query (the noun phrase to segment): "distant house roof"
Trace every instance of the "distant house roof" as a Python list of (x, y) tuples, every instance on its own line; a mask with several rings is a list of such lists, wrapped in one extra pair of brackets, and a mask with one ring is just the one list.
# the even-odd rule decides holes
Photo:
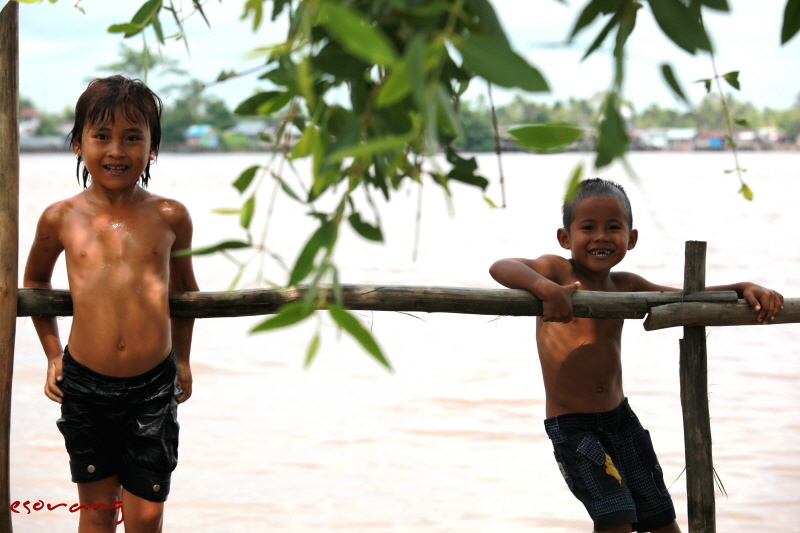
[(250, 120), (246, 121), (241, 121), (227, 131), (255, 138), (270, 127), (270, 125), (267, 121), (259, 120)]
[(185, 135), (187, 138), (196, 137), (202, 137), (214, 133), (214, 128), (210, 125), (192, 125), (185, 131)]

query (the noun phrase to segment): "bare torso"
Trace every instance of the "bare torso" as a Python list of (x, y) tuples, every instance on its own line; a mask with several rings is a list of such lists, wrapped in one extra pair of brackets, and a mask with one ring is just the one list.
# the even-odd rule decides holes
[(621, 351), (620, 343), (623, 319), (592, 319), (574, 318), (570, 323), (544, 322), (540, 317), (537, 321), (537, 345), (544, 381), (546, 396), (546, 416), (551, 417), (567, 413), (590, 413), (610, 411), (618, 406), (624, 399), (622, 380)]
[(134, 376), (153, 368), (169, 354), (172, 344), (168, 297), (170, 251), (176, 236), (169, 223), (169, 216), (175, 209), (174, 202), (142, 191), (133, 203), (116, 206), (95, 205), (83, 194), (62, 202), (58, 207), (61, 220), (59, 238), (64, 248), (74, 311), (74, 317), (68, 343), (71, 354), (77, 361), (102, 374), (113, 376)]

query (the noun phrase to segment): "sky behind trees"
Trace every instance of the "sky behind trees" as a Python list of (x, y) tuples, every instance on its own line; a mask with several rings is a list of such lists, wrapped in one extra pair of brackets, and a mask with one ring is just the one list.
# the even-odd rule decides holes
[[(85, 14), (74, 8), (73, 0), (61, 0), (56, 3), (20, 4), (20, 95), (32, 99), (39, 108), (53, 112), (72, 106), (90, 78), (106, 74), (96, 68), (117, 61), (121, 37), (105, 32), (110, 24), (129, 21), (142, 2), (138, 0), (80, 0)], [(779, 38), (785, 0), (730, 0), (732, 14), (710, 12), (706, 20), (718, 53), (717, 64), (719, 74), (739, 69), (742, 89), (736, 96), (757, 106), (785, 109), (794, 104), (800, 92), (800, 35), (781, 48)], [(571, 97), (588, 98), (610, 86), (612, 73), (610, 52), (601, 50), (581, 64), (580, 58), (601, 27), (595, 23), (570, 47), (563, 43), (585, 1), (573, 0), (565, 4), (552, 0), (492, 0), (515, 47), (543, 72), (551, 87), (551, 94), (528, 95), (545, 101), (564, 100)], [(249, 23), (240, 21), (243, 0), (210, 1), (204, 4), (212, 29), (196, 14), (187, 21), (189, 52), (182, 42), (169, 41), (161, 51), (180, 61), (193, 77), (211, 83), (222, 70), (243, 70), (259, 66), (260, 56), (250, 50), (281, 41), (285, 26), (281, 23), (263, 25), (258, 34), (251, 33)], [(625, 95), (640, 110), (651, 103), (682, 109), (685, 105), (676, 101), (661, 79), (657, 67), (666, 60), (674, 66), (692, 102), (699, 103), (706, 89), (692, 81), (714, 75), (708, 54), (692, 56), (673, 46), (656, 26), (646, 5), (640, 12), (632, 41)], [(255, 76), (246, 76), (207, 89), (233, 106), (248, 96), (259, 83)], [(172, 96), (169, 90), (161, 90), (176, 80), (152, 75), (148, 82), (168, 100)], [(508, 103), (514, 93), (495, 89), (496, 103)], [(473, 99), (486, 92), (485, 85), (475, 84), (467, 95)], [(124, 41), (130, 47), (141, 48), (140, 36)], [(148, 31), (148, 43), (155, 49), (155, 37)], [(164, 20), (166, 34), (171, 26)]]

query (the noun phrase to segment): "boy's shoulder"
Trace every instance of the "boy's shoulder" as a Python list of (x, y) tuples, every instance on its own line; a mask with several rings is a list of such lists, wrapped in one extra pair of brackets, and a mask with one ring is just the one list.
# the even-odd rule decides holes
[(534, 259), (520, 259), (520, 261), (526, 264), (538, 273), (554, 282), (561, 284), (565, 284), (574, 282), (575, 273), (573, 264), (570, 260), (558, 255), (552, 254), (546, 254)]
[(631, 272), (619, 271), (609, 272), (609, 278), (613, 285), (616, 292), (638, 292), (661, 291), (666, 291), (670, 292), (681, 290), (673, 287), (660, 285), (651, 282), (640, 275)]
[(171, 224), (177, 224), (189, 218), (189, 212), (186, 206), (178, 200), (157, 195), (152, 193), (148, 193), (147, 201), (150, 206), (157, 211), (160, 216), (167, 222)]

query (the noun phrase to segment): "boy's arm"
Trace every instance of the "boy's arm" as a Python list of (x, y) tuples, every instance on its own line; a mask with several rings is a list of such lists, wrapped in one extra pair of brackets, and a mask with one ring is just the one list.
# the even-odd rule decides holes
[(776, 315), (783, 307), (784, 297), (778, 292), (750, 282), (741, 282), (739, 283), (707, 287), (706, 290), (732, 290), (736, 291), (739, 297), (747, 300), (752, 308), (758, 311), (758, 322), (765, 324), (774, 319)]
[(573, 312), (571, 298), (572, 293), (576, 291), (580, 285), (577, 281), (565, 286), (560, 285), (556, 280), (562, 280), (571, 269), (570, 262), (560, 256), (546, 255), (534, 260), (518, 258), (509, 258), (496, 261), (490, 268), (490, 275), (498, 282), (506, 287), (513, 289), (525, 289), (542, 301), (543, 309), (543, 320), (568, 323), (573, 319)]
[[(23, 287), (52, 289), (51, 281), (53, 270), (58, 257), (64, 249), (58, 237), (59, 230), (61, 223), (60, 210), (55, 203), (44, 212), (37, 225), (36, 234), (26, 264), (23, 277)], [(62, 403), (63, 394), (57, 384), (63, 379), (62, 366), (63, 349), (60, 339), (56, 317), (32, 316), (32, 321), (48, 360), (47, 378), (44, 390), (46, 396), (57, 403)]]
[[(171, 321), (172, 339), (177, 361), (178, 380), (177, 385), (183, 391), (178, 399), (179, 403), (186, 401), (192, 394), (192, 375), (190, 365), (190, 356), (194, 319), (172, 317)], [(195, 291), (199, 290), (194, 274), (191, 256), (174, 257), (170, 259), (169, 291)], [(179, 207), (171, 214), (173, 227), (176, 237), (172, 247), (172, 252), (191, 248), (193, 225), (187, 209), (183, 205), (176, 203)]]
[[(769, 320), (773, 320), (778, 312), (783, 308), (783, 296), (778, 292), (750, 282), (742, 282), (734, 284), (707, 286), (705, 291), (721, 291), (732, 290), (736, 292), (739, 298), (746, 299), (754, 310), (759, 311), (758, 321), (763, 324), (768, 324)], [(630, 287), (631, 292), (652, 291), (679, 291), (679, 289), (654, 284), (638, 275), (629, 273), (621, 273), (621, 289), (626, 290)]]

